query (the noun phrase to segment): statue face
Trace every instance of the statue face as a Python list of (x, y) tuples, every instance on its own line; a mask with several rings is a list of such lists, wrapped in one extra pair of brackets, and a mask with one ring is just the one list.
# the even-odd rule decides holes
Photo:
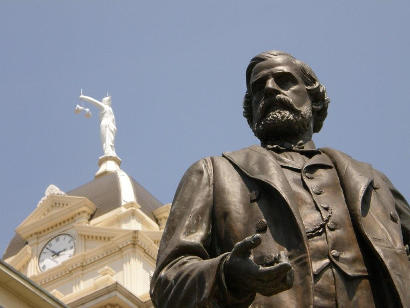
[(252, 127), (256, 136), (263, 141), (270, 138), (286, 138), (286, 136), (294, 136), (302, 134), (312, 126), (312, 116), (311, 101), (303, 81), (299, 75), (299, 70), (296, 64), (292, 63), (288, 57), (284, 56), (277, 56), (272, 59), (266, 60), (257, 64), (252, 71), (249, 87), (252, 94), (253, 123)]

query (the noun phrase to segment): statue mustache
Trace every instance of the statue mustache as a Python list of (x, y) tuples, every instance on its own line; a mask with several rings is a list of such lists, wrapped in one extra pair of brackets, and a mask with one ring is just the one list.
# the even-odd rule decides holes
[(282, 94), (279, 94), (275, 96), (270, 96), (264, 97), (260, 107), (261, 108), (260, 113), (263, 117), (272, 111), (279, 109), (283, 109), (296, 113), (300, 113), (300, 111), (294, 107), (292, 99)]

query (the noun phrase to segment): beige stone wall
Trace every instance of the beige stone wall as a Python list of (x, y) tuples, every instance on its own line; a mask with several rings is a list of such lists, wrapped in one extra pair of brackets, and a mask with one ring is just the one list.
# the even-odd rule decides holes
[(16, 295), (10, 290), (1, 286), (0, 287), (0, 306), (4, 307), (5, 308), (33, 308), (33, 307), (29, 305), (22, 300), (21, 296)]

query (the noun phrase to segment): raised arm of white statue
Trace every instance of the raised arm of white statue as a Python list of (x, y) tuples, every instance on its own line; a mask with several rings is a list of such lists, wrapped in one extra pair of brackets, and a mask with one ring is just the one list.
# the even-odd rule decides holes
[(83, 95), (81, 90), (81, 93), (79, 97), (80, 100), (88, 102), (93, 104), (97, 107), (101, 109), (104, 109), (104, 107), (103, 103), (91, 97)]

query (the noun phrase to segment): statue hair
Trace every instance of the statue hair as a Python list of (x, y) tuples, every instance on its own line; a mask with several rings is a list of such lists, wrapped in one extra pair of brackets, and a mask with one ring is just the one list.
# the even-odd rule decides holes
[(312, 69), (308, 65), (285, 52), (272, 50), (272, 51), (263, 52), (251, 59), (246, 71), (246, 82), (247, 90), (244, 97), (243, 106), (243, 115), (247, 120), (248, 124), (252, 129), (252, 94), (249, 85), (250, 80), (253, 69), (258, 63), (271, 59), (277, 56), (287, 56), (293, 63), (297, 65), (300, 71), (300, 77), (304, 82), (309, 96), (312, 102), (313, 124), (313, 133), (319, 132), (327, 115), (327, 111), (330, 100), (327, 95), (325, 86), (321, 84)]

